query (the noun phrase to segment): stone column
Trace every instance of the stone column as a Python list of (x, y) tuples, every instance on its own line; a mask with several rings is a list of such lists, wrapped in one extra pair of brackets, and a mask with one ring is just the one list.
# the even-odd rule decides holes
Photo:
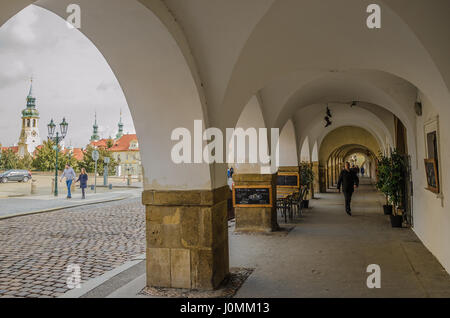
[(236, 219), (235, 227), (236, 231), (245, 232), (270, 232), (278, 230), (279, 228), (277, 221), (276, 204), (276, 174), (234, 174), (233, 179), (235, 186), (255, 186), (259, 185), (263, 186), (272, 185), (272, 207), (235, 207), (235, 221)]
[(334, 167), (335, 169), (334, 164), (332, 159), (330, 162), (330, 168), (329, 166), (330, 173), (330, 177), (329, 188), (332, 188), (334, 183), (334, 172), (335, 174)]
[[(311, 199), (314, 199), (315, 197), (314, 180), (313, 181), (311, 185), (310, 183), (309, 190)], [(311, 162), (310, 161), (309, 166), (313, 172), (312, 168), (313, 170), (313, 163)], [(315, 175), (314, 178), (315, 180)]]
[(157, 287), (167, 287), (210, 290), (218, 287), (229, 272), (227, 201), (231, 193), (228, 185), (214, 190), (168, 191), (160, 191), (148, 190), (143, 192), (143, 203), (146, 207), (147, 267), (147, 285)]
[(326, 193), (327, 191), (327, 186), (326, 182), (327, 182), (326, 172), (326, 168), (323, 166), (319, 166), (319, 185), (320, 189), (319, 189), (321, 193)]
[(312, 163), (312, 168), (314, 175), (314, 181), (313, 183), (314, 193), (318, 193), (320, 192), (319, 179), (319, 161), (318, 163), (317, 161)]
[(330, 175), (331, 171), (330, 167), (330, 163), (328, 161), (326, 168), (326, 189), (329, 189), (330, 188), (331, 180), (330, 182), (331, 178)]
[(278, 168), (278, 172), (294, 172), (298, 173), (300, 170), (300, 166), (281, 166)]
[(334, 173), (335, 177), (333, 186), (336, 186), (338, 181), (339, 175), (339, 161), (337, 157), (335, 157), (334, 162)]

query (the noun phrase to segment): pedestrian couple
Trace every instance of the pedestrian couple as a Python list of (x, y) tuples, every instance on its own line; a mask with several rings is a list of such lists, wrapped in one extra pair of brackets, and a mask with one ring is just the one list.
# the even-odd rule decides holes
[[(64, 178), (66, 178), (67, 194), (67, 199), (71, 199), (71, 188), (72, 184), (76, 178), (76, 175), (74, 169), (68, 164), (67, 164), (61, 176), (60, 181), (61, 183)], [(85, 199), (85, 190), (87, 187), (88, 176), (86, 172), (85, 168), (81, 168), (81, 173), (75, 183), (80, 182), (80, 187), (82, 191), (82, 199)]]
[(341, 173), (339, 177), (337, 187), (340, 192), (342, 187), (342, 192), (344, 193), (345, 201), (345, 205), (346, 213), (351, 216), (351, 199), (354, 191), (359, 185), (359, 179), (357, 175), (356, 171), (350, 168), (350, 163), (346, 161), (345, 165), (345, 169)]

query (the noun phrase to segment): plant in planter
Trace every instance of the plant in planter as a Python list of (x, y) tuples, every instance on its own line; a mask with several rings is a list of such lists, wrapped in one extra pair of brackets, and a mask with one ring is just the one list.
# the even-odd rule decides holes
[(394, 208), (394, 215), (391, 215), (391, 223), (393, 227), (402, 227), (403, 216), (400, 212), (403, 204), (402, 200), (403, 196), (405, 170), (406, 168), (404, 157), (394, 150), (391, 156), (391, 173), (387, 183), (389, 191), (389, 200), (392, 204)]
[(314, 173), (310, 164), (306, 163), (302, 163), (300, 166), (300, 186), (305, 188), (306, 189), (304, 197), (302, 201), (305, 208), (309, 208), (309, 199), (308, 199), (310, 191), (314, 181)]
[(387, 157), (380, 152), (378, 161), (377, 178), (376, 188), (385, 195), (386, 203), (383, 207), (384, 213), (386, 215), (392, 215), (392, 205), (389, 204), (389, 199), (390, 191), (389, 182), (388, 182), (391, 175), (391, 169), (392, 167), (391, 162), (391, 158)]

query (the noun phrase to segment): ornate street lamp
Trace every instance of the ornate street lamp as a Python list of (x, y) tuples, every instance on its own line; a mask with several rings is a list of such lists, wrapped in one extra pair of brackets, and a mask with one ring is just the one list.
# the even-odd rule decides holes
[(49, 139), (53, 138), (53, 137), (55, 130), (56, 125), (54, 123), (53, 119), (51, 119), (51, 122), (47, 125), (48, 129), (48, 133)]
[(67, 123), (65, 118), (63, 118), (63, 120), (60, 124), (60, 129), (62, 137), (63, 138), (65, 138), (66, 135), (68, 130), (68, 123)]
[(47, 126), (48, 128), (48, 139), (54, 142), (55, 146), (56, 157), (55, 164), (55, 178), (54, 183), (55, 181), (54, 193), (55, 197), (58, 196), (58, 163), (59, 143), (66, 137), (68, 129), (68, 124), (65, 119), (64, 117), (63, 120), (60, 124), (59, 123), (61, 135), (57, 130), (55, 135), (56, 126), (52, 118), (51, 121)]

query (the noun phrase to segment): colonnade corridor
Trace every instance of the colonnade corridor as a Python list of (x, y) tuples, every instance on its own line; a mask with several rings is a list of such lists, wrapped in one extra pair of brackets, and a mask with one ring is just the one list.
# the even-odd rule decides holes
[[(450, 277), (436, 259), (419, 240), (411, 229), (392, 228), (388, 217), (383, 214), (382, 206), (384, 199), (368, 178), (361, 178), (361, 184), (354, 194), (352, 204), (353, 216), (349, 216), (344, 212), (343, 195), (338, 193), (324, 193), (316, 195), (317, 199), (309, 201), (311, 206), (295, 225), (285, 224), (280, 218), (279, 223), (282, 227), (295, 226), (287, 235), (238, 235), (230, 231), (230, 267), (244, 267), (255, 268), (253, 272), (238, 292), (236, 297), (423, 297), (450, 297)], [(369, 289), (366, 284), (369, 275), (366, 271), (369, 264), (378, 264), (381, 270), (381, 288)]]

